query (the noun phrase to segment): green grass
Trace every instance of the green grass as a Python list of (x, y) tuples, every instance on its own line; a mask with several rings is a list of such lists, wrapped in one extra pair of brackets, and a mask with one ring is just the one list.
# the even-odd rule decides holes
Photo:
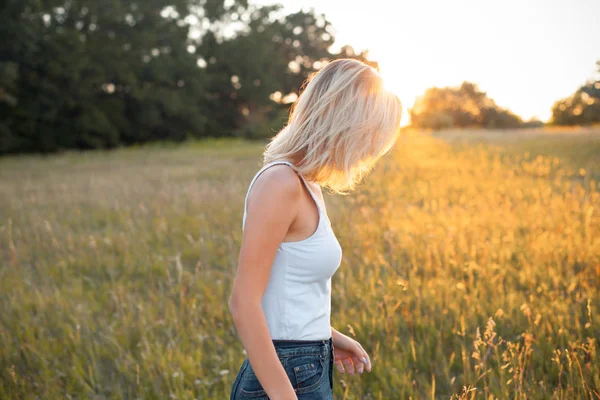
[[(600, 278), (600, 200), (594, 164), (599, 155), (600, 137), (570, 136), (550, 143), (547, 136), (506, 140), (484, 132), (479, 139), (456, 131), (452, 137), (411, 136), (399, 141), (393, 152), (384, 158), (357, 191), (348, 196), (327, 196), (328, 210), (345, 255), (341, 267), (333, 278), (333, 327), (357, 337), (372, 356), (373, 372), (359, 377), (334, 374), (336, 399), (449, 398), (471, 388), (463, 398), (538, 399), (597, 399), (600, 392), (600, 364), (597, 353), (600, 324), (598, 318)], [(3, 158), (0, 166), (0, 399), (92, 398), (97, 399), (226, 399), (244, 355), (226, 306), (235, 272), (240, 242), (243, 200), (250, 180), (260, 166), (261, 143), (221, 140), (100, 152)]]

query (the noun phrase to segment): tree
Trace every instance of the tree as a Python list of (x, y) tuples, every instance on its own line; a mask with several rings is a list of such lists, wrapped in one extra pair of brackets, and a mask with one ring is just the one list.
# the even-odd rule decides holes
[(458, 87), (446, 87), (440, 88), (434, 87), (427, 90), (424, 95), (418, 98), (410, 112), (412, 125), (419, 127), (437, 129), (453, 127), (469, 127), (506, 128), (519, 126), (522, 122), (520, 118), (508, 110), (501, 108), (474, 84), (469, 82), (464, 82)]
[(306, 79), (332, 58), (351, 57), (360, 59), (377, 68), (377, 63), (368, 60), (366, 51), (358, 54), (348, 45), (337, 54), (331, 54), (329, 49), (334, 40), (333, 31), (325, 16), (316, 14), (314, 10), (285, 14), (280, 6), (248, 6), (247, 0), (140, 0), (102, 2), (90, 0), (7, 0), (0, 10), (0, 104), (0, 154), (22, 152), (50, 152), (73, 148), (106, 148), (158, 140), (182, 140), (188, 137), (243, 135), (249, 137), (271, 136), (285, 123), (290, 106)]
[[(559, 100), (552, 106), (552, 123), (559, 125), (580, 125), (598, 123), (600, 122), (600, 80), (589, 81), (578, 89), (574, 94), (564, 99)], [(598, 72), (600, 76), (600, 61), (597, 62)]]
[[(194, 14), (193, 0), (166, 0), (111, 2), (52, 0), (54, 1), (9, 0), (0, 13), (0, 32), (4, 38), (0, 52), (0, 65), (15, 65), (17, 75), (12, 81), (14, 102), (0, 104), (3, 126), (0, 152), (31, 151), (53, 151), (63, 148), (87, 148), (108, 147), (163, 138), (182, 139), (189, 132), (202, 131), (206, 117), (197, 112), (203, 77), (196, 65), (196, 57), (187, 51), (189, 25), (181, 18)], [(206, 18), (218, 18), (216, 2), (210, 0)]]
[[(232, 130), (246, 136), (257, 137), (271, 136), (285, 121), (289, 105), (284, 100), (295, 95), (302, 84), (310, 74), (318, 69), (322, 61), (331, 57), (328, 49), (333, 42), (330, 24), (323, 15), (317, 15), (312, 11), (301, 11), (287, 15), (281, 15), (281, 5), (260, 7), (250, 7), (244, 15), (248, 21), (245, 27), (232, 38), (224, 39), (216, 33), (210, 32), (204, 37), (198, 47), (198, 52), (207, 60), (206, 71), (210, 77), (207, 87), (208, 96), (215, 101), (206, 104), (211, 116), (210, 130), (214, 132), (228, 132)], [(278, 96), (272, 97), (275, 92)]]
[(7, 0), (0, 10), (0, 34), (3, 38), (0, 48), (0, 153), (29, 152), (50, 152), (70, 148), (107, 148), (156, 140), (182, 140), (188, 137), (244, 135), (249, 136), (269, 136), (285, 122), (289, 105), (306, 78), (332, 56), (328, 50), (334, 40), (331, 26), (324, 16), (307, 10), (285, 15), (279, 6), (249, 7), (246, 0), (159, 0), (102, 2), (89, 0)]

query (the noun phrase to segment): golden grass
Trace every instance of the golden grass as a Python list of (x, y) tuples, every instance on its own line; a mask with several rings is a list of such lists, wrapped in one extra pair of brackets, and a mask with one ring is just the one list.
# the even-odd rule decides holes
[[(506, 143), (445, 140), (429, 136), (411, 136), (399, 141), (393, 153), (386, 156), (358, 190), (349, 196), (327, 196), (329, 214), (344, 251), (344, 260), (333, 281), (333, 326), (358, 338), (372, 355), (373, 373), (360, 376), (335, 375), (337, 399), (423, 399), (459, 397), (489, 399), (598, 399), (600, 395), (600, 363), (598, 359), (600, 264), (600, 196), (595, 176), (589, 172), (598, 153), (583, 151), (600, 142), (563, 141), (553, 146), (545, 140)], [(247, 186), (259, 166), (260, 145), (236, 141), (63, 155), (46, 158), (30, 157), (0, 159), (0, 399), (92, 398), (225, 399), (244, 355), (226, 306), (235, 271), (241, 235), (242, 204)]]

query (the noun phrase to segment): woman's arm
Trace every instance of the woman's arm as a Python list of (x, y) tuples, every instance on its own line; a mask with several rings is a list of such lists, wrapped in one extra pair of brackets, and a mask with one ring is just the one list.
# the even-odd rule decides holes
[(336, 366), (341, 373), (347, 372), (352, 375), (356, 371), (361, 374), (363, 373), (365, 367), (369, 373), (371, 370), (371, 364), (370, 357), (359, 342), (336, 330), (332, 326), (331, 330), (335, 361)]
[(272, 167), (266, 170), (256, 179), (248, 198), (247, 213), (236, 275), (229, 304), (230, 313), (251, 365), (259, 381), (269, 397), (278, 400), (297, 399), (295, 392), (279, 359), (269, 333), (264, 313), (261, 306), (262, 298), (269, 280), (273, 261), (279, 246), (296, 217), (302, 189), (297, 174), (286, 165)]

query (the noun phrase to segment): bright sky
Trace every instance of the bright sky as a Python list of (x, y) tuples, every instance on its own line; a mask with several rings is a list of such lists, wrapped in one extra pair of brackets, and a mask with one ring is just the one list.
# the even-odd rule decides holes
[[(495, 1), (473, 0), (371, 0), (367, 1), (345, 0), (278, 0), (288, 12), (312, 8), (318, 13), (324, 13), (336, 31), (334, 49), (348, 43), (358, 50), (369, 49), (371, 59), (379, 61), (382, 74), (390, 88), (399, 95), (406, 111), (427, 87), (457, 85), (466, 80), (474, 82), (501, 106), (506, 107), (526, 119), (534, 116), (546, 121), (551, 115), (551, 107), (554, 102), (571, 94), (588, 79), (593, 77), (596, 67), (595, 62), (600, 59), (600, 0), (511, 0)], [(259, 4), (270, 4), (274, 1), (260, 0)], [(408, 123), (408, 115), (404, 116), (403, 124)]]

